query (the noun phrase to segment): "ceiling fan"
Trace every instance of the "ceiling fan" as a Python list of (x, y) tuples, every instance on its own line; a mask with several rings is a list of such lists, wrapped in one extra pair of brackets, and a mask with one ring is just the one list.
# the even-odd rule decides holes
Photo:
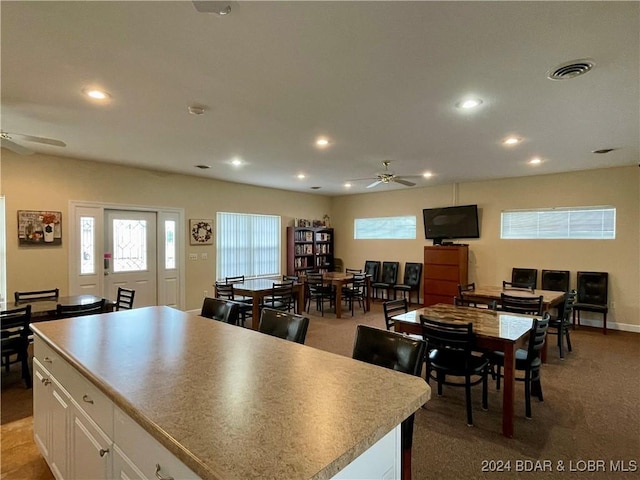
[(26, 141), (61, 147), (66, 147), (66, 143), (59, 140), (52, 139), (28, 135), (4, 132), (5, 131), (0, 131), (0, 146), (21, 155), (30, 155), (34, 153), (33, 151), (15, 142), (18, 141)]
[(365, 188), (371, 188), (375, 187), (380, 184), (398, 183), (407, 186), (415, 186), (416, 184), (408, 180), (404, 177), (396, 175), (392, 172), (388, 168), (391, 162), (387, 160), (381, 162), (384, 167), (386, 169), (382, 172), (377, 173), (375, 177), (373, 177), (362, 179), (355, 179), (358, 180), (363, 180), (372, 179), (376, 181), (370, 184)]

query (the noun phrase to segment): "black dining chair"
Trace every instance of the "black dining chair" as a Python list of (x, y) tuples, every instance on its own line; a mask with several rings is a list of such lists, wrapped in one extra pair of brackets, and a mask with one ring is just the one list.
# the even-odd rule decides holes
[[(426, 347), (424, 341), (396, 333), (359, 324), (357, 327), (352, 356), (353, 359), (416, 376), (421, 376), (422, 364), (425, 354)], [(402, 479), (407, 480), (411, 479), (411, 466), (412, 444), (415, 414), (411, 415), (401, 423), (401, 463)]]
[(59, 297), (59, 288), (44, 290), (34, 291), (14, 291), (14, 297), (16, 305), (23, 304), (28, 302), (41, 301), (56, 301)]
[(380, 261), (366, 260), (364, 267), (364, 271), (370, 278), (372, 283), (378, 281), (381, 263)]
[(572, 351), (572, 347), (570, 335), (570, 329), (573, 309), (577, 294), (576, 290), (572, 290), (565, 293), (565, 298), (561, 309), (557, 309), (563, 313), (554, 318), (550, 318), (548, 334), (553, 334), (557, 335), (557, 343), (559, 350), (559, 355), (561, 359), (564, 359), (564, 341), (566, 338), (567, 349), (570, 353)]
[(608, 294), (608, 272), (595, 272), (577, 271), (577, 296), (576, 301), (573, 306), (573, 325), (575, 326), (577, 313), (577, 322), (580, 326), (580, 313), (585, 312), (598, 313), (603, 315), (603, 334), (607, 333)]
[(306, 298), (307, 303), (306, 308), (307, 313), (309, 312), (311, 304), (315, 302), (316, 311), (320, 311), (322, 316), (324, 316), (325, 302), (329, 302), (329, 308), (334, 307), (335, 305), (335, 291), (331, 285), (326, 285), (322, 274), (318, 273), (308, 273), (305, 280)]
[(217, 298), (204, 297), (200, 315), (204, 317), (216, 320), (233, 325), (237, 325), (240, 317), (240, 311), (239, 302)]
[(363, 310), (363, 313), (366, 313), (365, 303), (366, 289), (366, 274), (362, 273), (354, 273), (352, 282), (349, 283), (344, 286), (342, 291), (343, 299), (348, 303), (352, 316), (354, 315), (354, 307), (356, 301)]
[(514, 267), (512, 269), (511, 282), (514, 287), (529, 287), (535, 290), (537, 283), (537, 269), (528, 268), (524, 268)]
[[(379, 281), (371, 283), (374, 298), (378, 298), (377, 293), (382, 290), (386, 293), (386, 299), (390, 300), (390, 292), (397, 283), (399, 266), (399, 262), (389, 261), (384, 261), (382, 264), (382, 270)], [(384, 293), (382, 299), (385, 300)]]
[(4, 366), (6, 372), (10, 372), (10, 365), (14, 363), (21, 363), (22, 373), (22, 377), (26, 384), (27, 389), (32, 387), (32, 379), (29, 367), (28, 357), (29, 337), (29, 324), (31, 320), (31, 305), (27, 305), (23, 307), (0, 311), (0, 329), (2, 366)]
[(470, 299), (461, 298), (456, 296), (454, 299), (453, 304), (456, 306), (478, 308), (482, 308), (492, 310), (497, 310), (497, 301), (493, 300), (494, 301), (481, 301)]
[(394, 294), (394, 299), (396, 296), (396, 292), (400, 291), (403, 295), (403, 297), (408, 296), (408, 301), (411, 302), (411, 292), (416, 292), (417, 296), (417, 303), (420, 304), (420, 285), (422, 278), (422, 272), (423, 264), (415, 262), (406, 262), (405, 265), (403, 280), (401, 284), (397, 284), (393, 286)]
[(263, 308), (261, 312), (260, 321), (258, 331), (270, 335), (300, 344), (304, 344), (309, 323), (309, 318), (299, 315), (269, 308)]
[(544, 299), (542, 295), (535, 297), (524, 297), (502, 293), (499, 310), (514, 313), (537, 315), (541, 315), (544, 307)]
[(535, 293), (535, 290), (533, 286), (529, 284), (525, 284), (515, 283), (507, 281), (503, 281), (502, 284), (502, 288), (503, 290), (507, 290), (526, 291), (531, 293)]
[(106, 309), (105, 310), (106, 300), (102, 299), (95, 302), (84, 304), (74, 304), (72, 305), (58, 304), (56, 310), (56, 318), (62, 318), (75, 317), (105, 313)]
[(239, 314), (240, 315), (238, 325), (245, 326), (246, 318), (251, 316), (253, 307), (252, 302), (247, 301), (237, 301), (236, 298), (234, 288), (234, 284), (220, 281), (215, 281), (215, 297), (226, 300), (234, 301), (238, 302)]
[[(488, 407), (488, 379), (490, 363), (484, 355), (480, 356), (473, 353), (474, 343), (473, 323), (458, 323), (440, 322), (421, 315), (420, 319), (423, 337), (427, 345), (427, 363), (426, 374), (427, 384), (431, 378), (437, 382), (437, 395), (442, 397), (443, 385), (465, 388), (467, 419), (467, 425), (473, 426), (471, 387), (482, 382), (482, 407), (485, 411)], [(447, 380), (447, 377), (463, 377), (464, 381), (457, 381)]]
[[(515, 355), (515, 365), (516, 371), (520, 371), (525, 374), (520, 377), (516, 376), (515, 380), (524, 382), (525, 388), (525, 412), (526, 418), (531, 418), (531, 394), (533, 390), (540, 401), (543, 401), (543, 395), (541, 383), (541, 369), (542, 363), (540, 355), (545, 341), (550, 318), (547, 311), (541, 319), (534, 318), (530, 335), (527, 349), (517, 349)], [(504, 366), (504, 352), (497, 351), (492, 353), (490, 359), (491, 363), (496, 369), (495, 375), (497, 379), (496, 388), (500, 390), (500, 380), (502, 377), (502, 369)]]
[(118, 287), (115, 308), (116, 311), (132, 309), (135, 295), (135, 290), (127, 288), (122, 287)]
[(274, 282), (271, 289), (270, 294), (264, 297), (262, 307), (263, 307), (289, 312), (294, 308), (295, 301), (294, 296), (293, 284), (292, 280), (287, 282)]

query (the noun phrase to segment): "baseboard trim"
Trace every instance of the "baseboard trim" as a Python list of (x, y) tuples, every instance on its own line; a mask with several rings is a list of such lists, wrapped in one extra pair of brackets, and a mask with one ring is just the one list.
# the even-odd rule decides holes
[[(640, 325), (619, 323), (607, 321), (607, 330), (613, 330), (626, 331), (636, 333), (640, 333)], [(593, 327), (602, 329), (603, 324), (602, 320), (595, 320), (581, 318), (581, 326)], [(577, 326), (577, 318), (576, 320), (576, 328)]]

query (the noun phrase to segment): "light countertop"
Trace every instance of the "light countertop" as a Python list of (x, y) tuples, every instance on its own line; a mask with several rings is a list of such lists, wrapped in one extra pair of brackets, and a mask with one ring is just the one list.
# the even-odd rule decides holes
[(32, 324), (33, 331), (59, 353), (187, 466), (204, 479), (255, 478), (330, 478), (376, 442), (429, 399), (430, 389), (423, 379), (389, 370), (309, 347), (165, 307), (146, 307), (139, 309)]

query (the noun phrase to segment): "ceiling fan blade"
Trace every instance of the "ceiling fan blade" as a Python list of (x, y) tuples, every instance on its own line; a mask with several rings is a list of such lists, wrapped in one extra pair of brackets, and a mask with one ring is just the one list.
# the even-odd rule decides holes
[(381, 183), (382, 183), (382, 180), (376, 180), (376, 181), (365, 187), (368, 188), (372, 188), (376, 186)]
[(0, 145), (2, 148), (6, 148), (20, 155), (30, 155), (34, 153), (34, 152), (11, 141), (11, 140), (4, 138), (0, 138)]
[(412, 182), (406, 180), (402, 178), (395, 177), (393, 180), (394, 182), (399, 183), (406, 186), (415, 186), (416, 184)]
[(11, 138), (15, 138), (19, 140), (23, 140), (38, 143), (44, 144), (61, 147), (66, 147), (66, 143), (59, 140), (51, 139), (43, 137), (38, 137), (29, 135), (19, 134), (13, 134), (9, 134)]

